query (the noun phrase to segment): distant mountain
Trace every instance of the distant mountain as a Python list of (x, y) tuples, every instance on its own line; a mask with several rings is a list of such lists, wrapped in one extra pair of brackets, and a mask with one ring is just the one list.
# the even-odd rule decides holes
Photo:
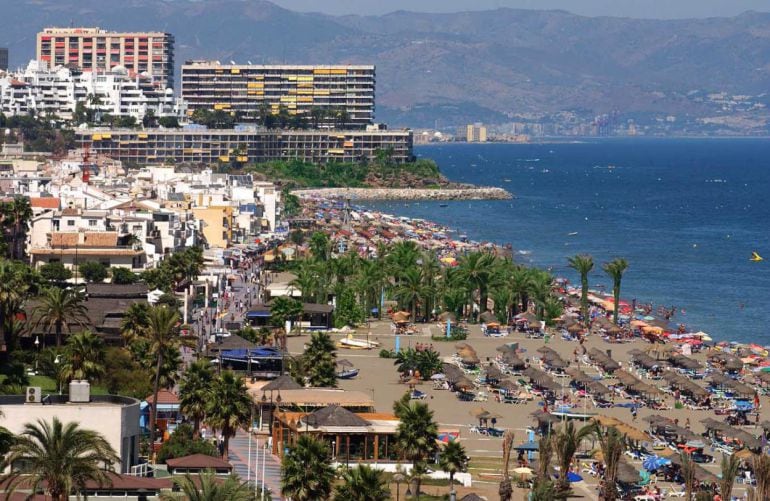
[(177, 42), (177, 63), (194, 58), (214, 58), (226, 61), (265, 63), (376, 63), (378, 119), (417, 126), (430, 125), (440, 119), (442, 126), (480, 120), (499, 123), (512, 113), (543, 112), (581, 109), (597, 114), (617, 110), (626, 113), (674, 113), (693, 116), (713, 113), (702, 101), (691, 99), (692, 91), (758, 95), (770, 88), (770, 14), (751, 12), (735, 17), (688, 20), (641, 20), (603, 17), (589, 18), (564, 12), (504, 9), (452, 14), (426, 14), (401, 11), (382, 16), (332, 16), (291, 12), (263, 0), (0, 0), (0, 46), (9, 45), (12, 65), (22, 65), (34, 55), (35, 32), (48, 25), (99, 26), (108, 29), (164, 30), (175, 34)]

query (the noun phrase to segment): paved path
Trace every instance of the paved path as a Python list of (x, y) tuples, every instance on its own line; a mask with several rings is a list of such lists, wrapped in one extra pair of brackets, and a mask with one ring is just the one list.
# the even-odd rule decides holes
[[(250, 478), (253, 486), (256, 480), (254, 472), (254, 464), (257, 447), (257, 441), (255, 437), (247, 435), (245, 432), (239, 432), (230, 442), (229, 455), (228, 460), (233, 465), (235, 473), (244, 481)], [(280, 500), (280, 463), (277, 457), (268, 453), (265, 463), (265, 484), (272, 494), (274, 500)], [(264, 440), (260, 439), (259, 442), (259, 470), (258, 470), (260, 485), (261, 487), (264, 444)], [(249, 439), (251, 439), (251, 475), (249, 475), (248, 459), (249, 455)]]

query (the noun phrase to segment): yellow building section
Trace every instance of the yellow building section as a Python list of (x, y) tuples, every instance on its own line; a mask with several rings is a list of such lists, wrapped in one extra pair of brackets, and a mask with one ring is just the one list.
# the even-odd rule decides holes
[(230, 157), (226, 155), (221, 155), (223, 156), (219, 156), (219, 160), (222, 162), (228, 162), (230, 161)]
[(252, 89), (263, 89), (264, 87), (264, 82), (248, 82), (247, 84), (247, 88)]
[(343, 75), (347, 74), (347, 69), (341, 68), (342, 69), (335, 68), (334, 69), (330, 69), (329, 72), (331, 74), (339, 75)]
[(313, 82), (298, 82), (297, 85), (298, 88), (303, 89), (312, 89), (313, 85)]
[(138, 139), (142, 140), (146, 140), (148, 139), (148, 135), (145, 133), (139, 133), (138, 135)]
[(102, 135), (100, 134), (93, 134), (92, 137), (92, 141), (98, 141), (102, 140)]
[(346, 148), (352, 148), (353, 146), (354, 145), (352, 140), (348, 140), (344, 142), (343, 146)]
[(296, 101), (296, 96), (281, 96), (280, 98), (280, 102), (283, 103), (291, 103)]
[(302, 95), (312, 95), (313, 93), (313, 92), (312, 88), (309, 89), (301, 88), (296, 91), (296, 93)]
[(298, 102), (312, 103), (313, 101), (313, 97), (311, 96), (299, 96), (297, 99)]
[(240, 74), (240, 72), (241, 72), (239, 68), (231, 68), (231, 74)]
[(236, 160), (239, 162), (247, 162), (248, 160), (248, 156), (240, 155), (236, 157)]
[(330, 70), (325, 68), (315, 68), (313, 71), (314, 74), (324, 74), (328, 75), (330, 72)]
[(217, 110), (221, 110), (230, 109), (231, 107), (232, 106), (228, 103), (215, 103), (214, 105), (214, 109)]
[(342, 155), (345, 153), (343, 149), (338, 148), (328, 149), (328, 154), (337, 155)]
[(328, 96), (329, 94), (329, 90), (319, 89), (315, 89), (314, 91), (314, 95), (321, 96)]

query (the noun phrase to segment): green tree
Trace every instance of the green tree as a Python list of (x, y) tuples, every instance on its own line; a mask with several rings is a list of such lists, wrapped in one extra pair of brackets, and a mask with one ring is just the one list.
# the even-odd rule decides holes
[(741, 460), (734, 454), (729, 456), (725, 455), (722, 456), (721, 467), (721, 475), (719, 479), (719, 490), (722, 500), (732, 500), (732, 493), (735, 482), (738, 475), (741, 462)]
[(605, 466), (605, 472), (603, 477), (605, 485), (604, 501), (614, 501), (617, 496), (617, 489), (616, 485), (617, 479), (618, 466), (626, 448), (626, 437), (622, 434), (614, 427), (603, 428), (600, 424), (596, 423), (592, 432), (599, 443), (599, 447), (602, 453)]
[(304, 360), (307, 371), (306, 375), (308, 384), (313, 387), (337, 387), (335, 367), (336, 361), (336, 355), (334, 343), (329, 335), (323, 332), (314, 332), (303, 355)]
[(158, 125), (164, 128), (180, 128), (179, 120), (174, 116), (167, 116), (158, 118)]
[(257, 497), (249, 484), (240, 481), (236, 474), (232, 474), (223, 480), (212, 471), (208, 471), (198, 475), (187, 474), (182, 478), (175, 481), (182, 493), (163, 493), (160, 497), (161, 501), (220, 501), (224, 500), (231, 501), (256, 501)]
[(386, 501), (391, 499), (389, 487), (382, 472), (363, 464), (353, 468), (349, 468), (344, 471), (342, 475), (342, 482), (335, 487), (334, 496), (334, 501)]
[(303, 313), (303, 307), (301, 302), (293, 298), (281, 296), (274, 299), (270, 307), (271, 317), (271, 323), (280, 329), (281, 335), (281, 348), (286, 350), (286, 343), (284, 326), (287, 320), (292, 320), (292, 328), (294, 321)]
[(555, 483), (551, 480), (551, 466), (554, 454), (554, 436), (550, 434), (540, 438), (538, 445), (538, 469), (532, 490), (533, 496), (533, 501), (553, 501), (558, 498)]
[(325, 443), (307, 434), (301, 434), (295, 445), (290, 447), (283, 457), (281, 467), (281, 491), (284, 496), (295, 501), (313, 501), (325, 499), (329, 499), (332, 489), (332, 483), (334, 476), (334, 471), (329, 460), (329, 450)]
[[(413, 469), (420, 470), (427, 459), (433, 456), (438, 448), (436, 444), (438, 428), (434, 420), (434, 416), (427, 404), (418, 401), (410, 400), (410, 396), (407, 392), (403, 397), (394, 403), (394, 413), (399, 420), (394, 440), (397, 449), (404, 458), (412, 462)], [(416, 474), (413, 478), (415, 494), (419, 497), (421, 482), (420, 476)]]
[(312, 254), (316, 259), (322, 261), (328, 261), (331, 257), (331, 243), (328, 235), (322, 232), (315, 232), (310, 236), (309, 247)]
[(210, 397), (211, 389), (214, 376), (211, 364), (208, 360), (200, 360), (191, 364), (184, 373), (179, 389), (180, 401), (180, 409), (182, 413), (193, 421), (193, 432), (195, 437), (199, 435), (200, 424), (205, 417), (208, 404)]
[(454, 499), (455, 495), (454, 490), (454, 475), (459, 472), (466, 472), (469, 460), (464, 447), (457, 441), (451, 441), (445, 445), (439, 456), (439, 465), (442, 471), (449, 474), (450, 492), (450, 499)]
[(85, 488), (87, 482), (92, 481), (101, 485), (110, 481), (106, 474), (120, 459), (105, 438), (97, 432), (80, 428), (77, 423), (64, 424), (55, 416), (50, 423), (40, 420), (35, 424), (25, 423), (23, 432), (17, 437), (8, 454), (0, 466), (5, 470), (17, 465), (22, 467), (12, 469), (5, 477), (5, 491), (8, 496), (20, 488), (31, 488), (32, 492), (43, 490), (55, 501), (67, 501), (72, 492)]
[(492, 280), (495, 269), (495, 260), (494, 256), (488, 253), (480, 252), (474, 252), (461, 257), (459, 264), (459, 269), (461, 275), (473, 290), (478, 291), (479, 299), (479, 311), (483, 312), (487, 310), (488, 289), (488, 285)]
[(176, 427), (168, 440), (164, 442), (159, 451), (157, 459), (158, 463), (165, 464), (168, 459), (183, 457), (195, 454), (201, 454), (214, 457), (218, 457), (219, 453), (213, 442), (207, 440), (201, 439), (193, 429), (191, 425), (187, 423), (182, 423)]
[(0, 326), (7, 354), (15, 350), (18, 338), (19, 330), (14, 327), (14, 320), (16, 313), (20, 312), (28, 298), (37, 291), (37, 278), (29, 267), (21, 263), (0, 258)]
[(23, 244), (26, 238), (29, 221), (32, 217), (32, 211), (29, 197), (25, 196), (15, 196), (11, 201), (0, 204), (0, 214), (3, 226), (9, 228), (11, 244), (10, 249), (10, 258), (15, 260), (23, 257), (24, 251)]
[[(179, 349), (183, 342), (180, 336), (178, 327), (179, 319), (178, 313), (164, 306), (156, 306), (149, 309), (148, 314), (148, 326), (143, 334), (148, 344), (148, 350), (155, 360), (155, 369), (153, 389), (153, 403), (158, 401), (164, 358), (168, 351), (172, 350), (178, 353)], [(156, 433), (157, 405), (152, 405), (150, 415), (150, 443), (155, 444)]]
[(511, 501), (513, 490), (509, 472), (510, 458), (514, 437), (514, 433), (510, 430), (505, 432), (502, 445), (503, 453), (503, 458), (502, 479), (499, 485), (498, 490), (500, 501)]
[(105, 372), (105, 346), (102, 338), (88, 330), (71, 335), (68, 339), (64, 351), (65, 355), (62, 370), (60, 374), (63, 384), (72, 380), (87, 380), (94, 381)]
[(422, 271), (417, 267), (407, 269), (400, 274), (398, 278), (398, 282), (393, 292), (394, 296), (400, 304), (410, 309), (411, 313), (412, 319), (416, 321), (417, 317), (418, 304), (425, 299), (428, 294), (428, 288), (424, 284)]
[(64, 282), (72, 278), (72, 271), (67, 268), (60, 262), (53, 262), (51, 263), (47, 263), (40, 266), (39, 271), (42, 278), (49, 282)]
[(604, 264), (603, 268), (605, 272), (613, 281), (613, 292), (614, 302), (613, 321), (616, 325), (618, 322), (618, 317), (620, 302), (621, 281), (624, 274), (628, 267), (628, 262), (622, 258), (617, 258), (610, 262)]
[(117, 284), (133, 284), (139, 280), (139, 276), (128, 269), (123, 267), (112, 267), (110, 270), (111, 279), (112, 283)]
[(82, 264), (78, 267), (80, 273), (87, 282), (96, 283), (102, 283), (108, 276), (108, 268), (104, 265), (102, 263), (90, 261)]
[(150, 305), (146, 303), (140, 302), (130, 304), (126, 310), (121, 322), (121, 335), (126, 345), (145, 335), (149, 324), (149, 315)]
[(360, 324), (364, 320), (365, 316), (364, 312), (356, 300), (354, 292), (350, 287), (341, 287), (341, 291), (338, 295), (337, 305), (335, 311), (334, 322), (336, 327), (341, 328), (346, 326), (350, 326), (354, 327)]
[[(107, 348), (105, 359), (105, 366), (110, 368), (102, 376), (100, 380), (102, 385), (106, 388), (109, 394), (123, 395), (143, 400), (153, 392), (152, 380), (152, 370), (143, 367), (133, 359), (129, 351), (123, 348)], [(62, 364), (53, 364), (54, 369)]]
[(569, 266), (579, 273), (581, 282), (581, 313), (585, 324), (587, 325), (589, 320), (588, 311), (588, 293), (589, 283), (588, 279), (589, 273), (594, 269), (594, 264), (592, 256), (588, 255), (578, 255), (568, 258)]
[(252, 414), (251, 401), (242, 380), (230, 371), (225, 371), (213, 379), (209, 395), (208, 406), (206, 410), (207, 422), (213, 427), (221, 431), (223, 439), (223, 458), (227, 459), (229, 451), (229, 441), (236, 434), (237, 430), (249, 426)]
[(82, 328), (87, 327), (90, 322), (87, 316), (87, 310), (84, 304), (84, 294), (77, 289), (62, 289), (55, 287), (51, 287), (44, 290), (39, 299), (39, 303), (33, 310), (33, 316), (37, 317), (36, 327), (42, 324), (47, 333), (54, 329), (56, 337), (56, 347), (61, 346), (63, 328), (70, 332), (70, 326), (74, 324)]
[[(679, 455), (681, 460), (680, 469), (681, 474), (685, 487), (685, 499), (689, 500), (693, 499), (693, 495), (695, 483), (695, 472), (697, 465), (692, 459), (690, 455), (682, 451), (681, 450)], [(757, 499), (765, 499), (763, 496)]]
[(573, 421), (569, 421), (562, 426), (554, 437), (554, 451), (560, 468), (557, 483), (557, 490), (560, 494), (565, 495), (570, 492), (569, 482), (567, 476), (570, 470), (570, 466), (579, 447), (582, 440), (591, 434), (594, 430), (591, 424), (576, 430)]

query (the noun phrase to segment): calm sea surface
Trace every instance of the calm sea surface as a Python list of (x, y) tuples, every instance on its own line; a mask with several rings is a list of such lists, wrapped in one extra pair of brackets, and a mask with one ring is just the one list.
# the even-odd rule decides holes
[[(437, 202), (368, 204), (370, 208), (403, 216), (429, 219), (450, 226), (474, 240), (513, 244), (518, 262), (552, 268), (554, 273), (576, 282), (576, 274), (566, 266), (567, 257), (580, 253), (592, 254), (597, 265), (590, 284), (610, 286), (599, 265), (615, 257), (624, 257), (631, 263), (623, 281), (623, 297), (678, 308), (673, 320), (710, 333), (715, 339), (770, 344), (770, 140), (668, 140), (636, 139), (557, 144), (509, 145), (499, 144), (477, 145), (459, 144), (417, 147), (416, 154), (435, 159), (447, 177), (456, 181), (503, 187), (516, 194), (513, 201), (450, 202), (443, 208)], [(758, 263), (748, 260), (755, 249), (768, 260)]]

